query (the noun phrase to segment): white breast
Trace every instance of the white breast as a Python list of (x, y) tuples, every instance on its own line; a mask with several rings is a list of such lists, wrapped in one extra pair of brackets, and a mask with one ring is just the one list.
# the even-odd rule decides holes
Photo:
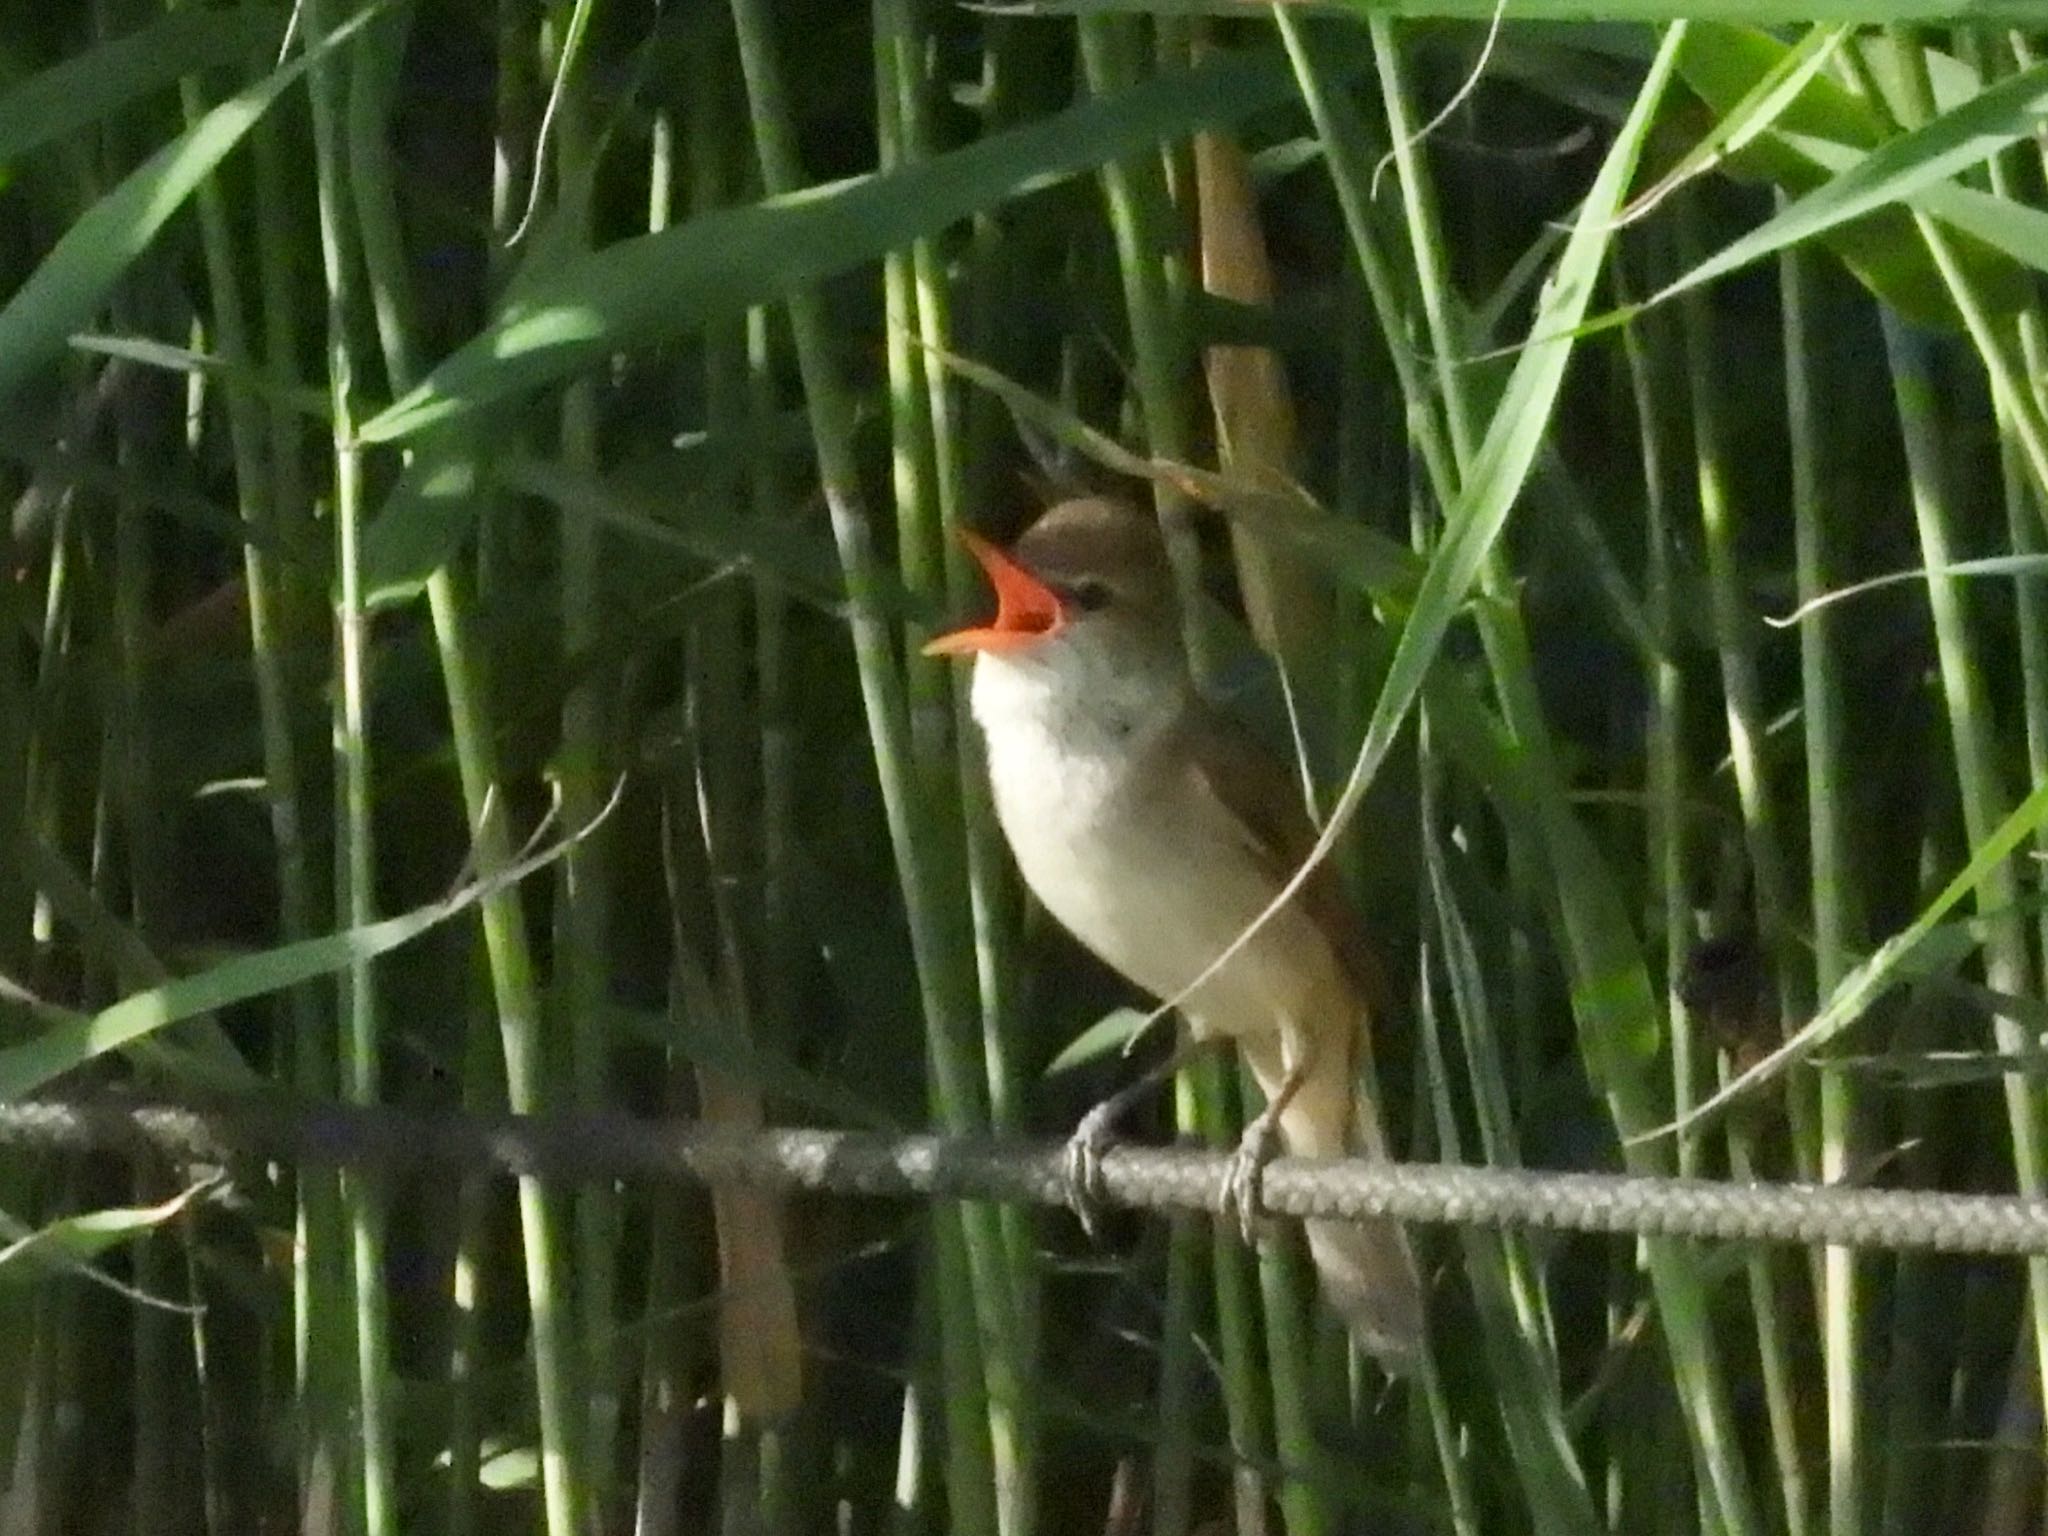
[[(1053, 687), (1040, 670), (985, 656), (976, 665), (972, 707), (985, 732), (996, 810), (1024, 877), (1046, 909), (1089, 948), (1135, 983), (1159, 998), (1181, 993), (1264, 909), (1277, 888), (1231, 815), (1188, 773), (1176, 773), (1145, 753), (1175, 716), (1130, 721), (1092, 708), (1082, 717), (1067, 706), (1073, 690)], [(1345, 988), (1333, 956), (1317, 931), (1297, 912), (1285, 910), (1185, 1005), (1196, 1033), (1253, 1034), (1276, 1028)]]

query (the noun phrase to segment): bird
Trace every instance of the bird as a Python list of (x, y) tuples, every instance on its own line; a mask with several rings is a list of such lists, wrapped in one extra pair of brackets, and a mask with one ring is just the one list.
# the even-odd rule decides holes
[[(973, 657), (970, 711), (984, 737), (994, 810), (1025, 883), (1052, 917), (1125, 979), (1160, 1000), (1178, 999), (1193, 1047), (1234, 1043), (1267, 1098), (1233, 1161), (1232, 1194), (1249, 1235), (1260, 1169), (1277, 1144), (1298, 1157), (1387, 1156), (1376, 1108), (1354, 1082), (1376, 977), (1356, 919), (1324, 864), (1211, 975), (1212, 964), (1268, 911), (1314, 843), (1313, 827), (1294, 776), (1197, 687), (1182, 641), (1172, 572), (1156, 517), (1125, 500), (1082, 495), (1045, 510), (1007, 551), (966, 531), (961, 536), (994, 587), (998, 610), (990, 622), (937, 635), (924, 648), (928, 655)], [(1396, 1222), (1307, 1220), (1304, 1233), (1322, 1291), (1357, 1340), (1395, 1376), (1412, 1372), (1424, 1344), (1425, 1316), (1421, 1278), (1404, 1231)], [(1085, 1117), (1070, 1146), (1075, 1169), (1085, 1171), (1126, 1100), (1121, 1093)]]

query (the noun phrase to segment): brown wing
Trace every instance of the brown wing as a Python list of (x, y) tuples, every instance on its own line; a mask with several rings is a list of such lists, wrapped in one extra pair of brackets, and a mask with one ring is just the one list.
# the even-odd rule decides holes
[[(1207, 705), (1196, 707), (1184, 728), (1188, 759), (1203, 789), (1221, 802), (1251, 839), (1254, 852), (1278, 883), (1292, 878), (1314, 845), (1315, 830), (1304, 810), (1299, 782), (1281, 763), (1258, 746), (1236, 722)], [(1326, 861), (1314, 869), (1296, 899), (1331, 944), (1372, 1018), (1384, 1017), (1392, 998), (1386, 978), (1343, 891), (1335, 869)]]
[[(1323, 1292), (1362, 1344), (1395, 1374), (1413, 1370), (1425, 1336), (1425, 1298), (1415, 1260), (1399, 1225), (1384, 1220), (1361, 1223), (1308, 1221), (1304, 1229)], [(1315, 839), (1298, 790), (1281, 763), (1262, 752), (1235, 724), (1210, 713), (1188, 721), (1184, 750), (1201, 789), (1219, 801), (1277, 883), (1300, 868)], [(1252, 1035), (1238, 1040), (1246, 1061), (1269, 1097), (1284, 1080), (1295, 1084), (1295, 1095), (1279, 1117), (1283, 1144), (1298, 1154), (1325, 1157), (1348, 1148), (1373, 1156), (1386, 1156), (1386, 1140), (1371, 1100), (1356, 1095), (1353, 1051), (1315, 1051), (1306, 1059), (1306, 1077), (1296, 1078), (1283, 1040)], [(1327, 862), (1312, 871), (1297, 898), (1316, 926), (1329, 938), (1369, 1022), (1385, 1014), (1386, 983)], [(1354, 1038), (1369, 1048), (1370, 1030)]]

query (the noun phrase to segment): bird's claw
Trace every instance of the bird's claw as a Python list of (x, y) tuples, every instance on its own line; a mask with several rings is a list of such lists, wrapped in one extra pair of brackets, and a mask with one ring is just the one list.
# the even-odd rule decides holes
[(1065, 1166), (1066, 1202), (1090, 1240), (1098, 1240), (1101, 1214), (1106, 1202), (1106, 1189), (1102, 1169), (1102, 1156), (1114, 1142), (1115, 1107), (1108, 1102), (1096, 1105), (1085, 1114), (1066, 1143)]
[(1255, 1246), (1259, 1221), (1265, 1214), (1263, 1195), (1263, 1173), (1277, 1151), (1277, 1126), (1268, 1116), (1260, 1115), (1247, 1126), (1234, 1152), (1224, 1183), (1224, 1209), (1236, 1216), (1242, 1238), (1247, 1247)]

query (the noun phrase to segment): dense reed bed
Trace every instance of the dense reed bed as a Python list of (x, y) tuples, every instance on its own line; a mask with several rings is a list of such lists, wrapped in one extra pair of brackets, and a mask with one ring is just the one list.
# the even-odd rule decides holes
[[(1024, 900), (994, 824), (962, 681), (919, 644), (987, 601), (951, 529), (1003, 536), (1079, 487), (1154, 503), (1170, 537), (1202, 676), (1303, 760), (1397, 1000), (1375, 1029), (1374, 1068), (1397, 1146), (1416, 1159), (2041, 1193), (2048, 1159), (2039, 1065), (2048, 799), (2046, 34), (2029, 4), (1738, 0), (1340, 6), (1082, 3), (1027, 13), (907, 0), (302, 0), (297, 6), (98, 1), (15, 10), (0, 93), (0, 481), (0, 1099), (91, 1082), (475, 1110), (615, 1109), (716, 1120), (1056, 1135), (1125, 1074), (1135, 1002)], [(617, 1185), (463, 1182), (0, 1155), (0, 1531), (42, 1533), (958, 1533), (2005, 1533), (2041, 1526), (2048, 1264), (1425, 1231), (1433, 1347), (1415, 1380), (1389, 1384), (1313, 1298), (1294, 1232), (1122, 1217), (1091, 1243), (1063, 1211)], [(1137, 1135), (1231, 1137), (1257, 1102), (1227, 1063), (1189, 1069)]]

